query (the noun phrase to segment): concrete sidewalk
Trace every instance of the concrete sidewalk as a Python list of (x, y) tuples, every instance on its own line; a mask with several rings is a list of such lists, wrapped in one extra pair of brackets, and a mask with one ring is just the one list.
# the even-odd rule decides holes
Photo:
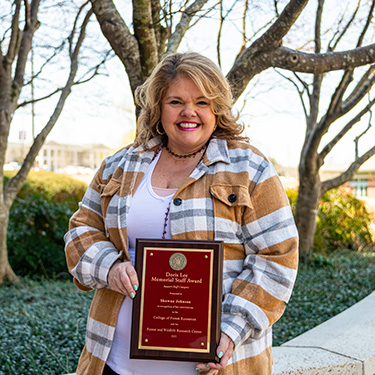
[(299, 374), (318, 375), (328, 374), (369, 375), (375, 375), (375, 291), (373, 293), (340, 314), (279, 347), (273, 347), (274, 359), (273, 375), (295, 375)]

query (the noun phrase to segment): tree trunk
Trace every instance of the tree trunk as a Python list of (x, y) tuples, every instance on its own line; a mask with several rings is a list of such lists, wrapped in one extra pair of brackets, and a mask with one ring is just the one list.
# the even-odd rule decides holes
[(295, 217), (300, 239), (299, 246), (301, 260), (308, 262), (311, 258), (315, 232), (316, 230), (316, 219), (318, 211), (318, 205), (321, 194), (321, 185), (319, 173), (313, 174), (314, 173), (307, 174), (302, 171), (300, 174), (300, 182), (296, 207)]
[(6, 279), (10, 281), (10, 282), (15, 283), (20, 281), (12, 269), (10, 265), (8, 260), (7, 241), (7, 231), (9, 219), (9, 210), (5, 206), (3, 199), (1, 199), (0, 204), (0, 285), (2, 285)]

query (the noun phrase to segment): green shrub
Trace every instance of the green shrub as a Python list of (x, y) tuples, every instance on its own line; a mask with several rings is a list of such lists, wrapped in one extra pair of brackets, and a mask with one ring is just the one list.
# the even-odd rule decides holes
[(293, 214), (294, 215), (295, 215), (295, 211), (298, 194), (298, 193), (297, 189), (293, 189), (289, 188), (290, 189), (286, 189), (286, 191), (289, 201)]
[(67, 230), (69, 219), (78, 206), (78, 202), (82, 200), (86, 185), (69, 177), (48, 172), (34, 172), (28, 178), (11, 208), (10, 213), (7, 240), (10, 264), (15, 272), (20, 276), (49, 277), (68, 275), (65, 258), (63, 237)]
[[(88, 186), (83, 182), (74, 179), (66, 175), (58, 174), (51, 172), (40, 171), (40, 172), (31, 171), (28, 176), (26, 181), (18, 195), (19, 198), (23, 199), (27, 199), (36, 194), (40, 195), (51, 202), (62, 203), (67, 206), (72, 210), (76, 210), (78, 204), (81, 200)], [(15, 174), (15, 172), (5, 172), (5, 182)]]
[[(314, 251), (323, 254), (344, 248), (356, 251), (362, 251), (364, 247), (373, 246), (373, 240), (370, 229), (372, 218), (370, 214), (366, 209), (364, 202), (363, 202), (344, 189), (341, 188), (337, 189), (333, 189), (324, 194), (319, 203), (317, 219), (317, 227), (314, 239)], [(287, 194), (294, 213), (297, 199), (297, 191), (292, 189), (288, 189)]]
[(325, 250), (329, 252), (343, 248), (351, 250), (360, 251), (365, 247), (373, 243), (372, 236), (370, 230), (371, 220), (371, 216), (366, 209), (365, 204), (350, 193), (342, 189), (334, 189), (324, 194), (319, 203), (319, 210), (317, 224), (317, 229), (314, 240), (314, 249)]

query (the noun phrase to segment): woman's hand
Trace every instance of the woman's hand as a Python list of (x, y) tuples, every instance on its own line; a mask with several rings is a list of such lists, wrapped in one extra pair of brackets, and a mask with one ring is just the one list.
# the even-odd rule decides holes
[(228, 362), (232, 355), (234, 350), (234, 344), (230, 337), (225, 334), (226, 333), (221, 333), (220, 340), (219, 344), (216, 351), (217, 354), (220, 359), (220, 363), (215, 363), (211, 362), (207, 364), (200, 363), (196, 365), (196, 369), (198, 370), (209, 371), (204, 375), (216, 375), (219, 370), (223, 370), (227, 366)]
[(108, 281), (109, 287), (113, 290), (123, 294), (131, 298), (134, 298), (139, 285), (138, 280), (137, 274), (134, 267), (132, 263), (128, 261), (126, 262), (116, 261), (111, 268), (108, 274)]

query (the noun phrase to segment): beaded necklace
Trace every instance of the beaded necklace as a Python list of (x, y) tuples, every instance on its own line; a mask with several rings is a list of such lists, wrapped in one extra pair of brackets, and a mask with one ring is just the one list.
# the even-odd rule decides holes
[[(197, 151), (191, 154), (185, 155), (178, 155), (174, 153), (170, 150), (166, 144), (163, 144), (158, 150), (155, 156), (153, 157), (155, 158), (161, 150), (163, 146), (165, 146), (167, 151), (172, 155), (181, 158), (186, 158), (194, 156), (203, 150), (202, 154), (199, 161), (198, 160), (197, 166), (203, 160), (206, 148), (206, 144), (200, 149)], [(162, 235), (162, 239), (166, 239), (165, 238), (167, 231), (167, 226), (170, 208), (171, 202), (170, 202), (167, 208), (165, 213), (163, 230)]]
[[(201, 152), (205, 150), (207, 146), (206, 145), (206, 144), (204, 145), (198, 150), (193, 153), (184, 155), (180, 155), (175, 153), (169, 149), (169, 148), (165, 143), (165, 147), (169, 154), (170, 154), (175, 157), (180, 158), (188, 158), (192, 157)], [(204, 152), (203, 153), (204, 155)]]

